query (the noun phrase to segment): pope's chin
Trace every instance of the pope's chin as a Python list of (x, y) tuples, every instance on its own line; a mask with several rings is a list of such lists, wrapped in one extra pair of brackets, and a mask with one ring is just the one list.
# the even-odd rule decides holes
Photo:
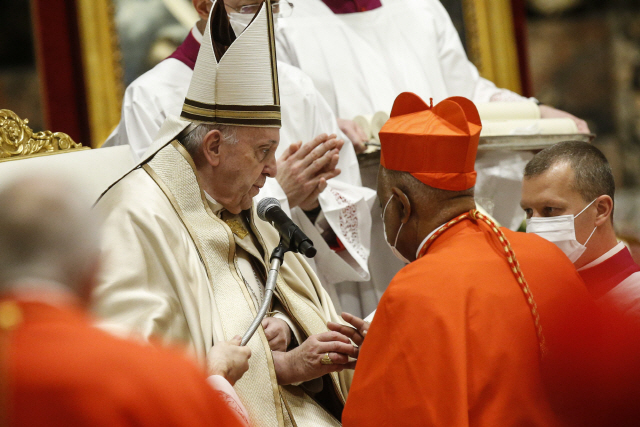
[(228, 209), (231, 213), (237, 214), (244, 210), (252, 209), (253, 203), (253, 199), (259, 192), (260, 188), (256, 186), (252, 186), (248, 193), (246, 193), (238, 204), (237, 209)]

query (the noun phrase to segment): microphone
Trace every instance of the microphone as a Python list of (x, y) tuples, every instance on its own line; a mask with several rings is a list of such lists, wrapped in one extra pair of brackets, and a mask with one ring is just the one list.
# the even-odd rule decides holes
[(268, 197), (261, 200), (258, 204), (257, 209), (258, 217), (264, 221), (268, 222), (277, 229), (282, 238), (284, 244), (292, 250), (300, 253), (309, 258), (315, 257), (317, 251), (312, 242), (304, 233), (286, 214), (282, 209), (278, 200), (272, 197)]

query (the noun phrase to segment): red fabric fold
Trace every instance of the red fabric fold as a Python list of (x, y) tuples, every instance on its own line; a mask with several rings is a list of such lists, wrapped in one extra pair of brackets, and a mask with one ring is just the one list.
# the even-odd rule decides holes
[(338, 14), (342, 14), (359, 12), (363, 12), (371, 10), (378, 8), (382, 6), (380, 0), (323, 0), (324, 3), (331, 9), (333, 13)]
[(588, 289), (595, 298), (600, 298), (610, 291), (631, 275), (640, 271), (640, 267), (634, 262), (629, 249), (625, 248), (610, 258), (595, 266), (579, 271), (578, 271)]
[(201, 44), (196, 40), (191, 31), (190, 31), (188, 35), (183, 42), (167, 59), (172, 58), (176, 59), (182, 62), (186, 65), (191, 69), (194, 69), (197, 58)]

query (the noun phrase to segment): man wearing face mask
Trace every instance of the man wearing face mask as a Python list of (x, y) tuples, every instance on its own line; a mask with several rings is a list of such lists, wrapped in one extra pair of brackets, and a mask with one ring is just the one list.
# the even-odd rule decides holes
[[(257, 198), (272, 197), (278, 199), (284, 209), (317, 246), (318, 254), (310, 263), (336, 304), (344, 301), (343, 309), (361, 315), (374, 309), (377, 301), (371, 286), (360, 291), (352, 286), (336, 285), (343, 282), (357, 282), (370, 279), (368, 263), (370, 248), (371, 207), (375, 197), (375, 192), (362, 186), (356, 151), (365, 148), (356, 134), (346, 134), (353, 143), (347, 143), (330, 108), (309, 77), (296, 67), (277, 61), (282, 111), (281, 141), (275, 156), (278, 160), (278, 175), (268, 179)], [(127, 88), (123, 102), (121, 121), (103, 146), (129, 144), (137, 157), (141, 157), (149, 147), (165, 119), (170, 115), (179, 115), (187, 92), (202, 40), (202, 36), (213, 0), (193, 0), (193, 5), (201, 18), (185, 40), (171, 56), (137, 79)], [(224, 4), (233, 32), (239, 38), (261, 4), (263, 0), (225, 0)], [(274, 23), (277, 27), (277, 17), (292, 14), (292, 4), (284, 0), (273, 3)]]
[(605, 156), (595, 147), (587, 143), (576, 141), (566, 141), (541, 151), (526, 165), (521, 204), (527, 215), (527, 232), (537, 234), (556, 244), (574, 264), (589, 290), (595, 298), (604, 298), (604, 302), (610, 302), (634, 317), (640, 317), (640, 268), (633, 260), (629, 251), (623, 243), (617, 241), (613, 224), (613, 217), (615, 185), (611, 169)]
[(395, 100), (390, 119), (380, 131), (382, 153), (378, 181), (378, 195), (384, 210), (383, 221), (387, 240), (399, 258), (408, 264), (394, 278), (380, 301), (375, 317), (362, 345), (352, 386), (343, 415), (343, 426), (409, 425), (414, 426), (552, 426), (561, 425), (542, 386), (541, 357), (556, 343), (557, 305), (566, 306), (565, 301), (589, 301), (589, 296), (572, 265), (555, 246), (541, 238), (497, 227), (489, 218), (477, 211), (474, 200), (475, 162), (481, 125), (477, 109), (470, 100), (460, 97), (448, 98), (435, 106), (429, 106), (413, 93), (403, 93)]

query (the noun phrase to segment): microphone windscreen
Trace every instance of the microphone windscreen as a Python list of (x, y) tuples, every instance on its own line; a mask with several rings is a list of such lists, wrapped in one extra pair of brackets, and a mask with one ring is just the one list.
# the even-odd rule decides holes
[(268, 221), (265, 216), (267, 210), (274, 206), (281, 207), (280, 202), (276, 199), (272, 197), (266, 197), (261, 200), (258, 204), (257, 209), (257, 213), (259, 218), (264, 221)]

